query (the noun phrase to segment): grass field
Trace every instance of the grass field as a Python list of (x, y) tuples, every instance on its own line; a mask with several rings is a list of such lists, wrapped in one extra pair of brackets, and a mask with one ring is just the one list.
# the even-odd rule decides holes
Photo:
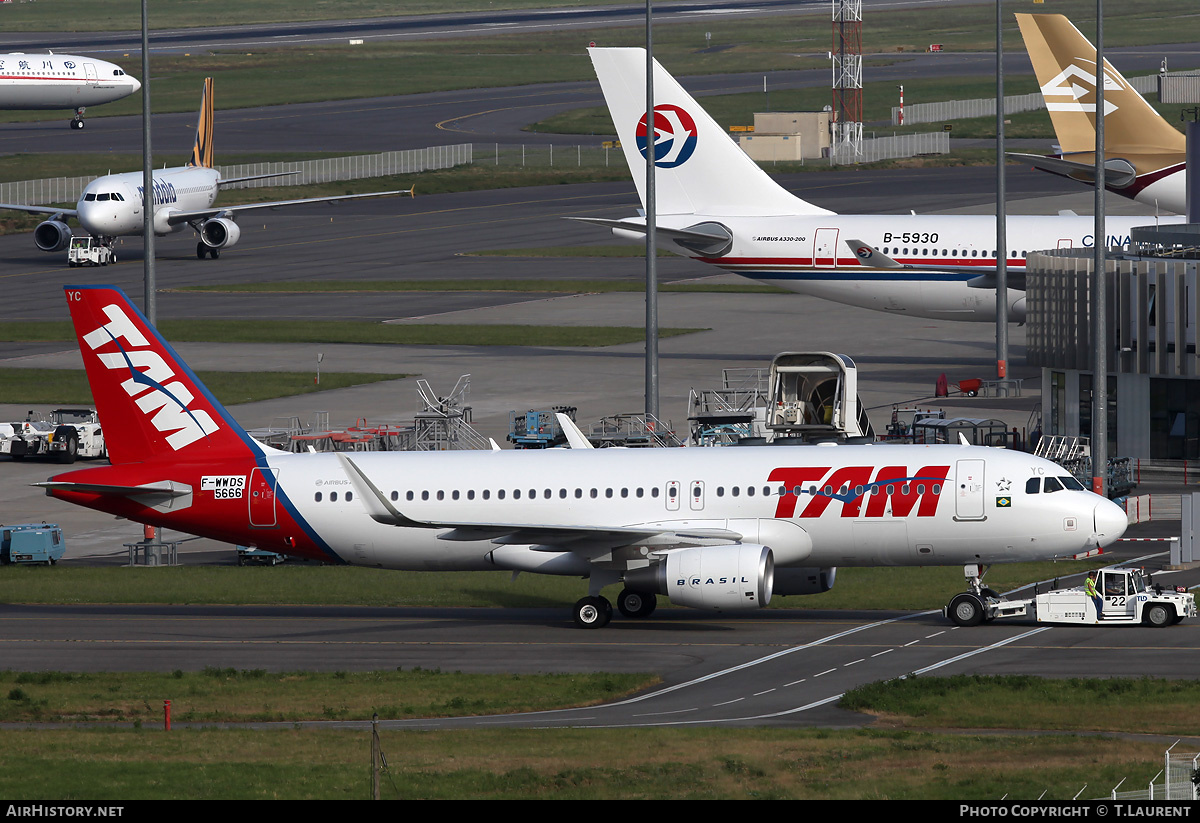
[[(522, 575), (513, 580), (508, 572), (402, 572), (346, 566), (286, 564), (276, 567), (248, 567), (191, 565), (152, 570), (79, 566), (67, 562), (54, 567), (0, 566), (0, 603), (211, 604), (297, 604), (387, 607), (446, 607), (561, 608), (565, 612), (586, 590), (577, 578), (547, 575)], [(770, 608), (914, 610), (941, 609), (950, 594), (963, 589), (961, 567), (839, 568), (835, 587), (822, 595), (773, 598)], [(1022, 585), (1069, 575), (1080, 575), (1100, 564), (1069, 562), (998, 564), (988, 572), (987, 584), (1002, 594)], [(659, 608), (673, 608), (664, 598)], [(615, 601), (615, 588), (606, 591)]]

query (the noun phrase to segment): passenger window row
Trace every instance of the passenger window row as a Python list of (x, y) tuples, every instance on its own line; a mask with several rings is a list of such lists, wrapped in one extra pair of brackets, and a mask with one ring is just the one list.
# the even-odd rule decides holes
[[(404, 496), (405, 501), (453, 500), (521, 500), (584, 499), (643, 498), (647, 496), (656, 499), (660, 497), (659, 487), (619, 488), (605, 488), (545, 489), (527, 489), (439, 490), (405, 491)], [(912, 491), (911, 484), (854, 486), (855, 497), (865, 494), (909, 495)], [(821, 490), (815, 485), (805, 490), (799, 485), (790, 490), (781, 486), (774, 492), (771, 486), (761, 486), (761, 496), (793, 494), (797, 496), (806, 492), (814, 496), (822, 491), (827, 495), (835, 494), (832, 485)], [(719, 485), (716, 489), (716, 497), (723, 497), (728, 493), (732, 497), (746, 496), (754, 497), (760, 487), (754, 486), (725, 488)], [(678, 493), (677, 487), (671, 485), (667, 490), (667, 496), (674, 500)], [(339, 492), (328, 492), (328, 502), (338, 502)], [(323, 502), (327, 497), (319, 491), (314, 494), (314, 502)], [(391, 491), (390, 498), (393, 502), (400, 501), (400, 491)], [(341, 499), (348, 502), (353, 500), (353, 492), (345, 491)], [(916, 494), (925, 495), (925, 484), (916, 484)], [(941, 484), (935, 484), (930, 488), (933, 494), (941, 494)], [(693, 487), (692, 495), (699, 497), (703, 490), (698, 485)], [(850, 487), (844, 485), (837, 493), (844, 496), (850, 492)]]

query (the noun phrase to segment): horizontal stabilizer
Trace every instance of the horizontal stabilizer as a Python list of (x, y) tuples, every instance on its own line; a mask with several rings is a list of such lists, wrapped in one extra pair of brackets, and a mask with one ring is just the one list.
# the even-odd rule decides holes
[[(1008, 152), (1008, 156), (1028, 162), (1035, 168), (1087, 183), (1094, 183), (1095, 175), (1094, 163), (1073, 161), (1060, 157)], [(1105, 180), (1107, 185), (1114, 188), (1123, 188), (1134, 182), (1137, 176), (1136, 170), (1129, 161), (1121, 158), (1110, 158), (1105, 161)]]
[[(705, 222), (682, 229), (678, 229), (656, 226), (656, 235), (673, 241), (685, 249), (709, 257), (718, 257), (731, 251), (733, 240), (732, 233), (723, 225), (713, 222)], [(645, 235), (648, 229), (644, 222), (598, 218), (573, 217), (569, 219), (613, 229), (614, 233), (623, 232)]]
[(54, 491), (66, 491), (99, 494), (113, 496), (135, 497), (145, 495), (157, 495), (171, 497), (179, 497), (191, 494), (192, 490), (190, 486), (167, 480), (135, 486), (49, 480), (30, 485), (45, 488), (48, 494)]

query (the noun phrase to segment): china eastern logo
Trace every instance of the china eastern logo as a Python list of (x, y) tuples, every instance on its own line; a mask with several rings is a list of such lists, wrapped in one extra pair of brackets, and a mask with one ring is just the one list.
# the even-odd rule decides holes
[[(693, 118), (683, 109), (674, 105), (665, 104), (654, 107), (654, 121), (655, 135), (654, 144), (655, 166), (661, 168), (674, 168), (684, 163), (692, 156), (697, 144), (697, 129)], [(647, 118), (644, 114), (637, 126), (636, 137), (639, 150), (645, 158), (648, 152), (647, 129)]]

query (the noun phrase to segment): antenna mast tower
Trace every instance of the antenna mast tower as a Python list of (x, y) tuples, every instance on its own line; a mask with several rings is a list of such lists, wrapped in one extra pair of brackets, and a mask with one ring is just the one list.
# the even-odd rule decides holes
[(833, 18), (833, 43), (831, 53), (833, 72), (833, 112), (831, 162), (847, 163), (860, 162), (862, 154), (862, 0), (832, 0)]

